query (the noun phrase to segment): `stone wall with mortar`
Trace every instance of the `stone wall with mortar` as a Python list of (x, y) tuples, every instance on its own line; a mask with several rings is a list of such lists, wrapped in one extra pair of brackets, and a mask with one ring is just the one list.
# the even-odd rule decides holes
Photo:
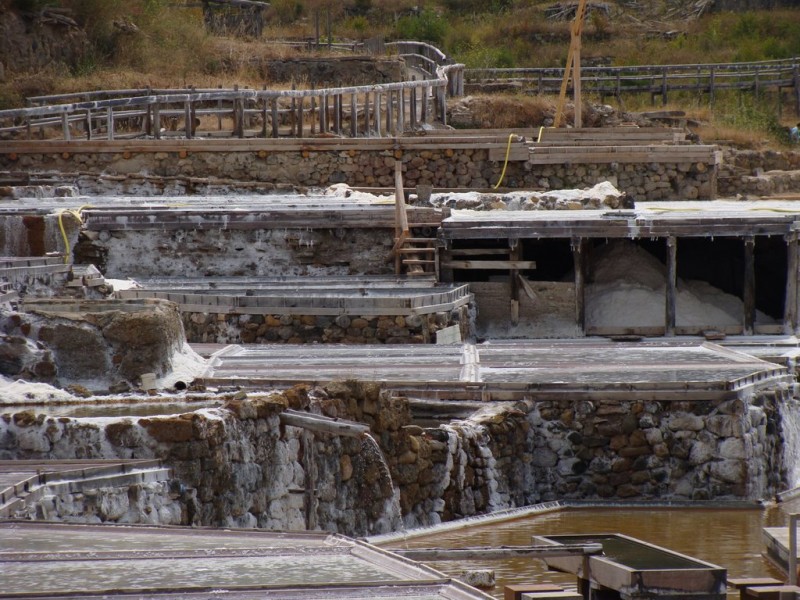
[(765, 196), (800, 192), (800, 151), (748, 151), (727, 149), (725, 153), (723, 165), (720, 169), (718, 183), (720, 197), (753, 196)]
[[(120, 175), (146, 173), (153, 175), (195, 177), (199, 176), (262, 182), (266, 187), (289, 183), (302, 187), (324, 187), (337, 182), (359, 187), (392, 187), (394, 183), (394, 164), (397, 157), (402, 161), (404, 186), (411, 187), (421, 184), (442, 188), (488, 189), (498, 181), (503, 167), (502, 161), (491, 161), (486, 149), (448, 149), (407, 152), (395, 151), (360, 151), (352, 149), (343, 151), (241, 152), (74, 153), (32, 154), (18, 155), (0, 153), (0, 169), (19, 171), (93, 172)], [(715, 196), (716, 167), (703, 163), (577, 164), (537, 165), (530, 162), (510, 162), (504, 180), (504, 187), (519, 189), (556, 189), (589, 187), (604, 181), (610, 181), (633, 200), (688, 199), (709, 199)]]
[(239, 314), (186, 312), (182, 315), (187, 338), (190, 343), (213, 343), (228, 344), (251, 343), (287, 343), (291, 344), (314, 343), (380, 344), (430, 343), (436, 341), (436, 331), (456, 324), (461, 326), (463, 339), (467, 339), (470, 334), (470, 324), (467, 306), (450, 311), (421, 315), (373, 316), (345, 315)]
[(118, 301), (55, 299), (29, 302), (24, 312), (0, 309), (0, 375), (13, 379), (48, 383), (62, 387), (78, 386), (92, 390), (107, 389), (126, 391), (145, 373), (155, 373), (159, 378), (172, 371), (177, 356), (185, 350), (185, 337), (177, 307), (174, 303), (161, 300)]
[(82, 232), (74, 248), (75, 262), (94, 264), (107, 278), (248, 276), (275, 277), (316, 275), (321, 276), (394, 274), (394, 261), (392, 250), (395, 232), (387, 228), (362, 229), (355, 232), (339, 229), (280, 229), (198, 231), (194, 230), (176, 230), (166, 235), (163, 230)]
[[(434, 427), (416, 426), (408, 400), (382, 393), (378, 385), (346, 381), (311, 390), (304, 386), (262, 397), (231, 399), (221, 408), (168, 417), (103, 419), (60, 419), (24, 413), (0, 417), (0, 458), (157, 457), (169, 464), (183, 484), (196, 490), (196, 501), (187, 506), (187, 521), (211, 525), (302, 529), (308, 526), (356, 535), (388, 531), (404, 526), (428, 525), (490, 511), (561, 499), (635, 501), (759, 501), (788, 486), (784, 436), (789, 395), (786, 391), (761, 392), (748, 400), (703, 401), (575, 400), (522, 401), (489, 405), (469, 418)], [(309, 432), (280, 424), (279, 413), (289, 406), (337, 418), (355, 419), (370, 425), (371, 437), (347, 438)]]
[[(389, 532), (400, 526), (399, 510), (389, 474), (374, 440), (370, 437), (354, 438), (315, 433), (280, 424), (279, 413), (289, 407), (301, 410), (311, 406), (308, 389), (301, 387), (285, 392), (249, 398), (229, 398), (224, 407), (162, 417), (58, 418), (26, 412), (0, 415), (0, 459), (159, 458), (172, 468), (175, 478), (194, 492), (184, 506), (184, 524), (302, 530), (308, 527), (357, 535)], [(315, 405), (316, 412), (326, 401), (325, 393)]]
[(153, 482), (140, 484), (110, 487), (104, 486), (78, 491), (69, 491), (47, 494), (26, 507), (25, 511), (15, 514), (13, 518), (95, 524), (104, 523), (166, 525), (180, 525), (187, 522), (186, 508), (188, 504), (186, 494), (177, 481), (175, 486), (168, 482)]

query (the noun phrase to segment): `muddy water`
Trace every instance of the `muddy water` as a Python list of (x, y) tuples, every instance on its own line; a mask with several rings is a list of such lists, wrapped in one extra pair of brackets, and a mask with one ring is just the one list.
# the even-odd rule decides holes
[[(444, 547), (523, 545), (530, 544), (533, 535), (620, 533), (637, 538), (728, 569), (728, 577), (781, 576), (763, 556), (762, 527), (786, 525), (786, 510), (798, 511), (800, 506), (767, 509), (623, 508), (572, 508), (489, 525), (480, 525), (392, 543), (390, 547)], [(547, 571), (543, 562), (535, 559), (516, 558), (505, 560), (444, 561), (430, 565), (450, 575), (457, 575), (467, 569), (490, 569), (495, 571), (497, 586), (488, 592), (501, 599), (504, 585), (524, 582), (555, 583), (574, 590), (576, 582), (573, 575)]]

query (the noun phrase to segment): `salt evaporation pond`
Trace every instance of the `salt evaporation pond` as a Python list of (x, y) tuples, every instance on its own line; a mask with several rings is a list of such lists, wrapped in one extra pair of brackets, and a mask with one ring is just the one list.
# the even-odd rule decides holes
[[(432, 547), (449, 548), (477, 546), (530, 545), (532, 536), (621, 533), (726, 568), (729, 578), (770, 576), (783, 577), (762, 554), (765, 549), (762, 537), (762, 527), (785, 526), (788, 522), (787, 513), (800, 510), (800, 501), (778, 507), (745, 509), (725, 508), (685, 508), (593, 507), (567, 508), (512, 520), (470, 526), (392, 542), (385, 546), (390, 549)], [(503, 598), (503, 586), (516, 583), (551, 583), (575, 589), (575, 575), (549, 571), (542, 560), (515, 557), (501, 560), (464, 560), (431, 562), (430, 566), (449, 575), (457, 575), (466, 570), (494, 569), (498, 585), (488, 592), (498, 598)]]

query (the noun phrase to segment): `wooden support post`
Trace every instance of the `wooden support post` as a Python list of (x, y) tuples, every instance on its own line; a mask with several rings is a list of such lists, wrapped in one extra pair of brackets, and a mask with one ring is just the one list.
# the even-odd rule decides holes
[(410, 114), (409, 116), (410, 126), (413, 131), (417, 126), (417, 92), (416, 88), (411, 88), (409, 93), (410, 95), (409, 101), (410, 103)]
[(386, 95), (386, 133), (391, 136), (395, 134), (394, 124), (393, 109), (393, 92), (387, 90)]
[(755, 302), (755, 287), (756, 283), (755, 272), (755, 259), (754, 255), (755, 239), (753, 236), (746, 236), (744, 242), (744, 289), (743, 293), (744, 315), (744, 335), (752, 335), (754, 331), (754, 326), (756, 309)]
[(327, 121), (328, 99), (327, 94), (320, 97), (319, 104), (320, 102), (319, 111), (320, 129), (320, 133), (323, 134), (327, 133)]
[(375, 93), (374, 111), (374, 115), (375, 135), (378, 137), (382, 137), (381, 118), (381, 109), (382, 95), (379, 91)]
[[(265, 96), (262, 100), (262, 137), (266, 139), (268, 136), (268, 123), (267, 125), (269, 110), (269, 101)], [(266, 90), (266, 85), (264, 87)]]
[(61, 118), (62, 116), (62, 130), (63, 136), (66, 141), (70, 141), (71, 137), (69, 125), (68, 117), (67, 113), (62, 113)]
[(85, 122), (86, 126), (86, 136), (87, 140), (92, 140), (92, 114), (91, 109), (87, 109), (86, 112)]
[(420, 119), (422, 124), (428, 124), (428, 92), (429, 88), (426, 86), (421, 88), (421, 103), (420, 110), (421, 114)]
[(677, 239), (672, 236), (666, 238), (667, 251), (666, 255), (667, 265), (666, 281), (665, 318), (665, 336), (675, 336), (677, 304)]
[[(511, 322), (512, 326), (518, 325), (519, 321), (520, 296), (519, 274), (519, 269), (513, 268), (509, 270), (510, 276), (510, 300)], [(509, 260), (513, 262), (521, 260), (521, 244), (519, 239), (513, 238), (508, 240), (510, 249), (509, 256)]]
[[(145, 116), (144, 125), (145, 135), (149, 137), (153, 135), (152, 110), (152, 106), (149, 102), (145, 106)], [(148, 88), (148, 96), (151, 94)]]
[(106, 118), (107, 140), (114, 140), (114, 120), (113, 111), (112, 107), (107, 107), (106, 112)]
[(185, 137), (187, 139), (191, 139), (193, 126), (192, 117), (191, 104), (189, 100), (184, 103)]
[(783, 328), (784, 334), (791, 335), (797, 331), (798, 321), (798, 266), (800, 263), (798, 260), (798, 234), (796, 230), (792, 230), (786, 237), (787, 249), (787, 265), (784, 309)]
[(156, 102), (153, 106), (153, 118), (154, 126), (153, 128), (155, 139), (161, 139), (161, 132), (160, 109), (160, 104)]
[(356, 138), (358, 135), (358, 112), (357, 93), (351, 93), (351, 137)]
[(668, 103), (668, 95), (667, 70), (665, 67), (662, 74), (661, 92), (662, 98), (662, 106), (666, 106)]
[(397, 133), (398, 135), (402, 134), (405, 129), (405, 93), (403, 89), (397, 91), (398, 100), (397, 121)]
[[(309, 113), (310, 119), (310, 131), (312, 138), (316, 131), (316, 122), (317, 116), (316, 97), (311, 95), (310, 102), (310, 109)], [(312, 91), (315, 91), (315, 86), (312, 84)]]
[(794, 65), (793, 70), (793, 84), (795, 99), (795, 106), (796, 114), (800, 116), (800, 68), (798, 65)]
[(271, 101), (272, 137), (275, 138), (279, 138), (279, 123), (278, 102), (278, 98), (273, 98)]
[(301, 139), (304, 135), (304, 97), (299, 97), (297, 104), (297, 137)]
[(341, 135), (341, 108), (342, 94), (336, 94), (333, 99), (334, 103), (334, 130), (337, 135)]
[(402, 173), (402, 164), (400, 160), (395, 160), (395, 242), (394, 246), (395, 254), (395, 267), (396, 275), (402, 274), (402, 254), (398, 251), (403, 247), (405, 238), (409, 237), (409, 229), (406, 210), (403, 184)]
[(575, 277), (576, 323), (580, 329), (582, 334), (585, 334), (586, 326), (586, 316), (585, 305), (586, 293), (587, 249), (587, 242), (582, 238), (573, 238), (571, 244)]
[[(296, 124), (297, 120), (296, 115), (297, 114), (296, 107), (296, 99), (292, 96), (291, 103), (291, 135), (297, 137), (301, 137), (296, 130)], [(296, 84), (293, 82), (291, 86), (293, 92), (296, 88)]]
[[(218, 131), (222, 131), (223, 123), (222, 115), (223, 111), (223, 100), (220, 98), (217, 102), (217, 117)], [(222, 85), (218, 85), (218, 89), (222, 90)]]
[(364, 95), (364, 101), (363, 105), (364, 109), (364, 133), (366, 137), (370, 137), (370, 95), (367, 91)]

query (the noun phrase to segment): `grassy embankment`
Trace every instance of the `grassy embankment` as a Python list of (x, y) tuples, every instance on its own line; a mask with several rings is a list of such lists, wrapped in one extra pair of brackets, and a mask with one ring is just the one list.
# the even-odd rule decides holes
[[(285, 56), (289, 51), (267, 40), (314, 37), (314, 10), (331, 10), (334, 40), (358, 40), (381, 34), (387, 39), (419, 39), (431, 41), (468, 67), (563, 66), (569, 41), (569, 22), (546, 20), (543, 8), (552, 3), (535, 0), (447, 0), (416, 2), (405, 0), (354, 0), (344, 2), (273, 0), (264, 39), (250, 40), (212, 36), (204, 31), (200, 9), (182, 7), (172, 0), (0, 0), (0, 4), (35, 10), (45, 5), (68, 7), (90, 38), (90, 51), (75, 65), (55, 65), (38, 73), (12, 73), (0, 87), (0, 105), (19, 106), (26, 95), (105, 88), (239, 85), (257, 87), (271, 83), (261, 59)], [(800, 11), (771, 11), (707, 15), (697, 20), (685, 20), (665, 8), (677, 4), (652, 1), (646, 15), (624, 10), (611, 3), (612, 14), (590, 13), (584, 31), (583, 55), (585, 61), (613, 65), (723, 62), (774, 59), (800, 55)], [(769, 92), (756, 101), (751, 94), (720, 93), (713, 108), (705, 97), (673, 97), (670, 108), (685, 110), (694, 119), (703, 123), (703, 138), (733, 140), (742, 145), (757, 145), (768, 139), (776, 144), (783, 137), (783, 128), (798, 119), (787, 97), (779, 118), (777, 95)], [(551, 107), (554, 99), (519, 95), (505, 100), (510, 110), (493, 110), (486, 118), (489, 126), (522, 126)], [(625, 97), (626, 110), (650, 109), (649, 98)], [(139, 33), (126, 33), (113, 25), (115, 20), (135, 23)], [(416, 4), (424, 5), (421, 10), (410, 10)]]

